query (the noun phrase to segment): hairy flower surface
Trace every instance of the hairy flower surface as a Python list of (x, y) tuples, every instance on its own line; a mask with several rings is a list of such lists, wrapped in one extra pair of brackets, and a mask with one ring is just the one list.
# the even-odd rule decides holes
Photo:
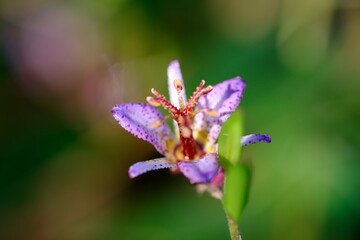
[[(242, 98), (246, 84), (239, 76), (213, 86), (205, 86), (205, 81), (201, 81), (192, 96), (187, 100), (179, 63), (175, 60), (168, 66), (168, 84), (170, 101), (152, 88), (153, 97), (146, 97), (149, 104), (139, 103), (119, 104), (113, 108), (112, 113), (118, 123), (126, 130), (135, 136), (150, 143), (165, 157), (136, 163), (129, 168), (129, 176), (133, 178), (152, 170), (167, 168), (178, 169), (193, 183), (210, 183), (216, 174), (221, 171), (218, 160), (216, 141), (219, 135), (222, 125), (236, 109)], [(259, 134), (251, 134), (244, 137), (240, 140), (243, 146), (262, 141), (271, 142), (270, 136)], [(171, 131), (167, 124), (165, 119), (173, 119), (175, 136)], [(157, 107), (163, 106), (171, 115), (163, 116)]]

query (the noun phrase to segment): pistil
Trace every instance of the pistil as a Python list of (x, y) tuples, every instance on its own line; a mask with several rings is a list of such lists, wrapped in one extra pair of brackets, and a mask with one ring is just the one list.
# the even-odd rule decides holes
[[(211, 86), (203, 87), (205, 83), (204, 79), (200, 83), (186, 105), (182, 96), (183, 86), (180, 80), (176, 79), (173, 83), (175, 88), (177, 92), (179, 104), (179, 109), (169, 102), (164, 96), (160, 94), (153, 88), (151, 91), (155, 97), (147, 97), (147, 102), (151, 105), (157, 107), (161, 105), (166, 109), (172, 114), (171, 118), (177, 122), (180, 135), (180, 144), (182, 152), (186, 160), (194, 160), (201, 155), (201, 151), (193, 136), (192, 123), (192, 119), (197, 113), (201, 112), (205, 112), (206, 114), (215, 116), (217, 114), (216, 110), (200, 109), (202, 110), (193, 111), (198, 101), (201, 96), (210, 92), (214, 88)], [(152, 125), (155, 127), (159, 125), (157, 122)]]
[(180, 134), (180, 143), (182, 150), (183, 153), (186, 158), (193, 161), (198, 151), (197, 145), (193, 137), (192, 125), (192, 121), (190, 117), (186, 115), (182, 115), (175, 119), (178, 124), (178, 126)]

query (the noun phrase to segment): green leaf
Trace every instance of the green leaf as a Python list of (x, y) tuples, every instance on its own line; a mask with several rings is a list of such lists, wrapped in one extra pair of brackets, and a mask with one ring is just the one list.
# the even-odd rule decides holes
[(232, 166), (226, 170), (224, 187), (223, 192), (224, 190), (224, 195), (223, 204), (225, 211), (230, 218), (237, 222), (240, 220), (240, 217), (246, 204), (248, 197), (250, 178), (250, 169), (245, 165), (240, 164), (236, 166)]
[(243, 119), (241, 111), (237, 110), (231, 116), (227, 121), (223, 124), (220, 136), (218, 142), (218, 149), (220, 164), (226, 169), (231, 165), (237, 165), (240, 161), (241, 147), (241, 138), (243, 134)]
[(226, 213), (230, 218), (236, 222), (238, 222), (248, 199), (250, 170), (247, 166), (241, 163), (241, 138), (243, 135), (243, 117), (241, 111), (237, 110), (232, 115), (224, 124), (221, 131), (218, 142), (219, 143), (218, 147), (219, 159), (220, 163), (225, 170), (225, 179), (223, 191), (224, 195), (223, 204)]

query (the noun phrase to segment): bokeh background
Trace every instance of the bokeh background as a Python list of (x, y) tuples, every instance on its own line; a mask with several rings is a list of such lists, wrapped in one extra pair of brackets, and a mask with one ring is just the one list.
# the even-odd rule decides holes
[(247, 86), (241, 106), (245, 113), (246, 133), (263, 133), (271, 135), (274, 141), (270, 144), (258, 144), (244, 148), (243, 157), (252, 162), (253, 174), (250, 198), (240, 223), (243, 238), (250, 240), (305, 240), (360, 239), (360, 2), (356, 0), (281, 0), (206, 0), (195, 1), (153, 0), (106, 0), (98, 1), (2, 0), (0, 7), (0, 239), (9, 240), (136, 240), (229, 239), (225, 217), (220, 203), (206, 194), (200, 196), (184, 177), (171, 174), (165, 170), (149, 173), (133, 180), (128, 179), (127, 168), (135, 162), (154, 158), (160, 156), (151, 145), (132, 136), (117, 125), (111, 114), (114, 103), (143, 102), (153, 86), (166, 95), (166, 67), (171, 60), (180, 59), (188, 94), (204, 78), (210, 85), (240, 75), (246, 80)]

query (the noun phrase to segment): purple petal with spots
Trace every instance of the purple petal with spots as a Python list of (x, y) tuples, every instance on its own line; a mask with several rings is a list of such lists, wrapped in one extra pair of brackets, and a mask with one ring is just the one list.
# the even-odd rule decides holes
[(180, 162), (179, 161), (178, 166), (181, 172), (189, 179), (191, 183), (209, 183), (218, 171), (219, 167), (218, 159), (218, 155), (214, 153), (207, 155), (200, 159), (195, 161), (186, 161)]
[(249, 135), (244, 136), (241, 138), (241, 142), (242, 146), (246, 146), (250, 144), (253, 144), (259, 142), (265, 142), (270, 143), (271, 141), (271, 137), (267, 135), (261, 134), (251, 134)]
[(208, 116), (204, 113), (200, 113), (196, 115), (194, 122), (194, 126), (195, 130), (205, 130), (209, 135), (209, 139), (211, 142), (215, 142), (220, 132), (222, 124), (227, 120), (230, 115), (234, 112), (241, 101), (246, 84), (240, 77), (238, 77), (225, 81), (214, 86), (213, 90), (200, 98), (196, 109), (213, 109), (218, 111), (219, 117)]
[(171, 168), (176, 167), (176, 164), (173, 163), (169, 161), (164, 158), (159, 158), (157, 159), (147, 161), (139, 162), (138, 162), (132, 165), (129, 169), (129, 174), (130, 178), (134, 178), (140, 175), (149, 171), (161, 169), (166, 168)]
[(176, 60), (175, 60), (170, 63), (170, 64), (167, 71), (168, 77), (168, 85), (169, 91), (170, 101), (175, 107), (179, 108), (179, 104), (177, 91), (174, 86), (174, 80), (179, 79), (183, 86), (182, 95), (184, 102), (185, 105), (186, 103), (186, 96), (185, 89), (182, 76), (179, 62)]
[[(173, 138), (173, 136), (164, 118), (159, 110), (152, 106), (146, 104), (138, 103), (140, 104), (133, 103), (131, 104), (120, 104), (115, 106), (112, 111), (113, 115), (118, 123), (126, 130), (135, 136), (146, 141), (150, 142), (161, 154), (165, 155), (167, 151), (166, 146), (166, 140)], [(162, 122), (158, 125), (153, 123), (160, 121)]]

